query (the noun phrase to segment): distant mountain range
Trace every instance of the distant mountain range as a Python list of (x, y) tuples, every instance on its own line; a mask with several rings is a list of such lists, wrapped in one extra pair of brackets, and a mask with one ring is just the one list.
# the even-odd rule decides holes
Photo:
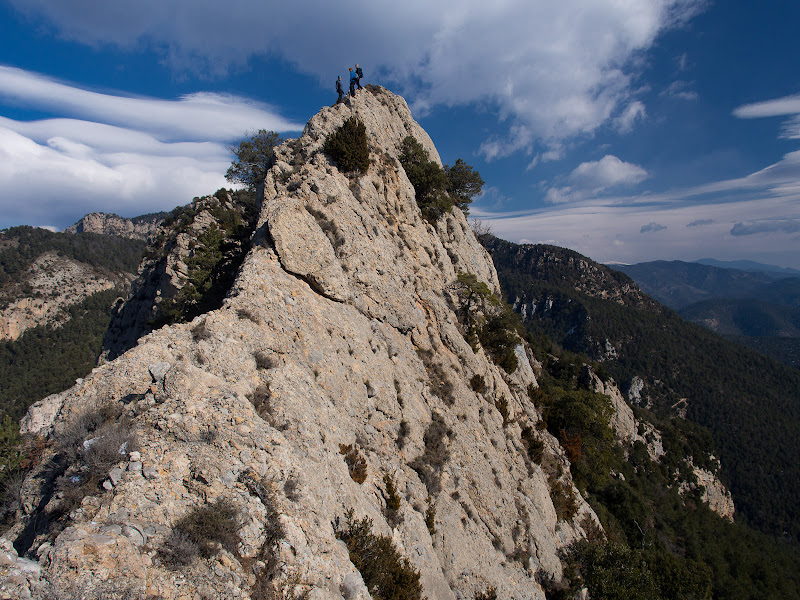
[[(800, 366), (800, 275), (798, 271), (747, 261), (731, 263), (704, 259), (696, 263), (677, 261), (659, 261), (627, 265), (615, 265), (614, 268), (630, 276), (645, 292), (665, 305), (678, 311), (682, 317), (793, 366)], [(729, 268), (714, 265), (735, 265), (741, 268)]]
[(790, 277), (800, 276), (800, 270), (761, 263), (747, 260), (731, 261), (721, 261), (711, 258), (705, 258), (694, 261), (698, 263), (728, 269), (735, 269), (744, 271), (773, 273)]

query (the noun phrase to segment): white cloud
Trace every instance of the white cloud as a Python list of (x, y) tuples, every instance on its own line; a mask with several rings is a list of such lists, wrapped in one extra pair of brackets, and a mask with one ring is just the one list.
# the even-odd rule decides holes
[[(748, 259), (800, 268), (800, 152), (786, 154), (781, 161), (745, 177), (656, 194), (581, 199), (532, 211), (504, 214), (476, 208), (471, 214), (491, 227), (495, 235), (512, 241), (550, 239), (556, 245), (568, 247), (601, 262), (635, 263), (651, 260), (694, 260), (707, 256), (728, 260)], [(642, 235), (643, 223), (652, 224), (648, 229), (663, 227), (656, 235)]]
[(474, 0), (411, 0), (391, 3), (356, 0), (329, 1), (309, 0), (300, 3), (233, 0), (223, 3), (206, 0), (143, 0), (125, 4), (96, 0), (10, 0), (21, 12), (42, 17), (64, 37), (87, 44), (112, 44), (130, 48), (145, 45), (165, 50), (167, 59), (177, 68), (191, 68), (212, 73), (244, 65), (251, 55), (279, 57), (328, 84), (356, 59), (365, 66), (368, 82), (380, 71), (382, 81), (394, 81), (419, 110), (481, 102), (509, 121), (509, 135), (483, 147), (489, 159), (521, 150), (530, 151), (539, 140), (544, 144), (591, 132), (624, 112), (632, 103), (631, 81), (641, 67), (640, 54), (649, 48), (660, 33), (686, 21), (703, 8), (706, 0), (654, 0), (650, 2), (621, 2), (617, 0), (577, 0), (567, 3), (544, 0), (505, 0), (497, 3)]
[(780, 116), (786, 116), (790, 117), (783, 123), (782, 127), (781, 138), (788, 139), (800, 139), (800, 94), (777, 99), (744, 105), (737, 108), (733, 111), (734, 115), (740, 118), (758, 118)]
[(733, 111), (734, 115), (740, 118), (757, 118), (800, 114), (800, 94), (777, 99), (744, 105), (737, 108)]
[(636, 122), (645, 118), (646, 113), (645, 105), (639, 101), (635, 101), (630, 103), (624, 111), (615, 121), (616, 126), (619, 132), (624, 133), (632, 131)]
[(612, 155), (607, 155), (600, 160), (585, 162), (576, 167), (567, 178), (569, 185), (562, 187), (553, 187), (547, 190), (545, 201), (554, 204), (584, 200), (591, 197), (595, 197), (611, 188), (624, 185), (636, 185), (648, 177), (647, 170), (631, 163), (627, 163)]
[(265, 105), (235, 96), (207, 93), (195, 93), (176, 100), (127, 97), (84, 90), (34, 73), (10, 67), (0, 66), (0, 96), (6, 103), (47, 110), (147, 132), (163, 140), (196, 140), (231, 141), (241, 137), (247, 132), (262, 129), (281, 131), (300, 130), (302, 126), (283, 119)]
[(229, 163), (228, 157), (141, 154), (134, 151), (99, 151), (86, 145), (55, 136), (42, 145), (6, 126), (0, 126), (0, 211), (3, 215), (1, 226), (23, 223), (47, 222), (67, 226), (85, 213), (95, 211), (114, 212), (128, 216), (168, 209), (187, 202), (194, 196), (207, 194), (227, 185), (223, 174)]
[(696, 91), (695, 91), (690, 88), (691, 84), (685, 81), (674, 81), (671, 85), (660, 94), (663, 95), (685, 100), (692, 101), (697, 100), (699, 96)]
[(585, 162), (574, 169), (569, 178), (573, 182), (584, 187), (596, 189), (603, 189), (622, 184), (627, 185), (641, 183), (648, 175), (644, 169), (631, 163), (627, 163), (612, 155), (607, 155), (599, 161)]
[(267, 106), (237, 97), (203, 93), (186, 96), (177, 100), (131, 97), (88, 91), (23, 70), (0, 66), (0, 99), (7, 103), (90, 119), (57, 118), (25, 122), (0, 117), (0, 227), (21, 223), (48, 222), (66, 226), (87, 212), (96, 211), (114, 212), (129, 216), (170, 208), (228, 185), (223, 176), (232, 158), (226, 144), (258, 129), (295, 130), (302, 128), (282, 118)]

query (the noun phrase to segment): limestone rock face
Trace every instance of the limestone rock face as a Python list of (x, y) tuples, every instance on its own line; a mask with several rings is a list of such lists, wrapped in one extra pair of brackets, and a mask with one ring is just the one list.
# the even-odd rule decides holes
[(66, 232), (75, 233), (82, 233), (86, 232), (123, 237), (147, 241), (157, 230), (158, 223), (163, 219), (163, 214), (146, 215), (132, 219), (123, 218), (115, 214), (101, 213), (88, 213), (75, 224), (65, 229)]
[[(55, 449), (69, 441), (82, 415), (119, 411), (139, 439), (136, 453), (121, 455), (99, 490), (86, 497), (50, 531), (34, 526), (44, 514), (57, 514), (61, 499), (27, 481), (23, 503), (26, 513), (12, 532), (20, 553), (38, 558), (45, 581), (60, 590), (77, 577), (90, 589), (107, 587), (166, 598), (248, 598), (267, 572), (263, 553), (271, 521), (279, 522), (284, 533), (275, 550), (277, 564), (271, 584), (286, 594), (305, 592), (310, 599), (369, 598), (369, 591), (336, 533), (347, 512), (372, 519), (373, 532), (387, 536), (420, 573), (425, 598), (455, 600), (496, 587), (498, 598), (543, 599), (542, 578), (561, 578), (560, 549), (585, 535), (584, 528), (598, 519), (572, 486), (566, 457), (554, 438), (535, 427), (540, 417), (527, 392), (537, 382), (524, 348), (517, 351), (521, 366), (510, 376), (466, 342), (453, 287), (458, 271), (467, 271), (499, 293), (494, 266), (458, 209), (432, 225), (421, 218), (412, 187), (396, 156), (404, 136), (412, 134), (439, 160), (431, 140), (413, 120), (403, 99), (372, 85), (345, 103), (323, 110), (310, 121), (300, 139), (282, 145), (264, 183), (260, 215), (252, 246), (222, 307), (185, 324), (158, 328), (116, 359), (100, 367), (58, 399), (59, 407), (27, 427), (52, 432)], [(241, 542), (235, 554), (226, 549), (176, 570), (159, 554), (179, 519), (195, 507), (224, 498), (239, 510)], [(321, 151), (324, 139), (352, 115), (365, 123), (372, 157), (367, 174), (350, 180)], [(575, 498), (575, 515), (557, 515), (549, 488), (557, 480)], [(541, 439), (546, 460), (541, 465), (530, 462), (520, 432), (529, 425)], [(396, 516), (388, 517), (385, 477), (391, 477), (401, 499)], [(257, 477), (275, 492), (273, 501), (253, 492), (252, 480)]]

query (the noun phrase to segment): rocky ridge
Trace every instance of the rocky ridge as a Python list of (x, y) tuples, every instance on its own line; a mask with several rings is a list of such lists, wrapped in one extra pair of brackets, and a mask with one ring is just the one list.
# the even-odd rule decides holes
[[(542, 583), (562, 578), (561, 550), (597, 525), (597, 518), (571, 484), (567, 460), (556, 440), (536, 424), (541, 420), (528, 392), (537, 385), (529, 354), (521, 344), (517, 349), (519, 368), (509, 375), (468, 344), (457, 314), (458, 298), (454, 286), (459, 271), (470, 272), (497, 294), (501, 292), (492, 262), (458, 209), (432, 224), (422, 219), (411, 184), (397, 158), (400, 140), (411, 134), (439, 161), (431, 139), (414, 121), (403, 99), (371, 85), (348, 102), (324, 109), (310, 120), (299, 140), (282, 145), (264, 183), (260, 214), (250, 250), (222, 307), (186, 323), (163, 327), (68, 390), (30, 409), (22, 428), (51, 439), (40, 469), (24, 483), (19, 520), (6, 535), (19, 555), (37, 559), (38, 571), (8, 552), (3, 597), (41, 597), (53, 591), (92, 590), (131, 597), (194, 598), (249, 597), (263, 584), (277, 593), (304, 594), (311, 599), (369, 599), (369, 591), (336, 532), (348, 510), (371, 520), (374, 531), (386, 535), (420, 573), (423, 593), (428, 598), (470, 598), (494, 588), (499, 598), (544, 598)], [(241, 543), (175, 570), (162, 553), (177, 522), (195, 508), (223, 500), (236, 508)], [(102, 473), (102, 486), (68, 506), (65, 486), (81, 484), (87, 467), (58, 459), (111, 435), (97, 433), (113, 423), (126, 426), (140, 449), (120, 454), (113, 467)], [(355, 179), (339, 172), (322, 151), (323, 140), (353, 115), (365, 124), (372, 157), (367, 173)], [(544, 451), (541, 465), (529, 460), (522, 437), (523, 428), (534, 431)], [(399, 492), (399, 509), (389, 517), (387, 476)], [(272, 521), (278, 522), (283, 536), (266, 557)], [(556, 511), (567, 494), (574, 508), (567, 515)], [(96, 422), (77, 438), (74, 432), (90, 415)], [(100, 426), (97, 415), (121, 415)], [(254, 480), (274, 493), (260, 494)]]
[(96, 212), (85, 215), (77, 222), (63, 231), (71, 233), (82, 233), (86, 232), (123, 237), (144, 241), (148, 241), (157, 230), (159, 224), (166, 215), (162, 213), (156, 213), (137, 217), (133, 219), (128, 219), (114, 214)]

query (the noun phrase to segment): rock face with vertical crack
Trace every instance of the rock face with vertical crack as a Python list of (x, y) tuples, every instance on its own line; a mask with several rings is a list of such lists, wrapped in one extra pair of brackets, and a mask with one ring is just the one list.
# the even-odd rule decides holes
[[(23, 484), (23, 512), (8, 535), (21, 554), (38, 558), (44, 576), (25, 583), (36, 599), (80, 581), (83, 590), (138, 597), (257, 597), (266, 588), (287, 597), (305, 593), (313, 599), (368, 598), (369, 591), (340, 536), (350, 510), (355, 519), (369, 518), (372, 532), (386, 537), (420, 575), (423, 596), (432, 599), (471, 598), (494, 587), (501, 598), (545, 599), (540, 581), (562, 578), (561, 551), (598, 520), (572, 484), (565, 452), (543, 428), (529, 393), (537, 384), (525, 347), (518, 348), (519, 368), (509, 375), (466, 341), (454, 287), (459, 271), (471, 273), (497, 294), (499, 286), (493, 264), (458, 209), (431, 224), (423, 219), (397, 153), (404, 136), (413, 135), (439, 160), (430, 138), (413, 120), (404, 99), (371, 85), (355, 97), (313, 116), (300, 138), (281, 145), (264, 182), (260, 214), (250, 249), (222, 306), (185, 323), (162, 327), (55, 399), (29, 421), (51, 436), (41, 467)], [(74, 492), (85, 472), (74, 444), (99, 444), (112, 433), (102, 415), (119, 415), (136, 439), (110, 459), (108, 471), (97, 474), (99, 484), (66, 509), (66, 495), (36, 484), (46, 473)], [(239, 539), (235, 545), (215, 544), (193, 557), (176, 535), (186, 517), (207, 505), (233, 507)], [(366, 125), (371, 163), (365, 175), (350, 178), (321, 150), (325, 139), (353, 115)], [(543, 448), (541, 465), (530, 460), (522, 439), (522, 429), (534, 433)], [(576, 510), (567, 515), (555, 512), (555, 494), (568, 494)], [(387, 477), (398, 491), (399, 507), (389, 516)], [(57, 461), (58, 453), (79, 457), (76, 464)]]

